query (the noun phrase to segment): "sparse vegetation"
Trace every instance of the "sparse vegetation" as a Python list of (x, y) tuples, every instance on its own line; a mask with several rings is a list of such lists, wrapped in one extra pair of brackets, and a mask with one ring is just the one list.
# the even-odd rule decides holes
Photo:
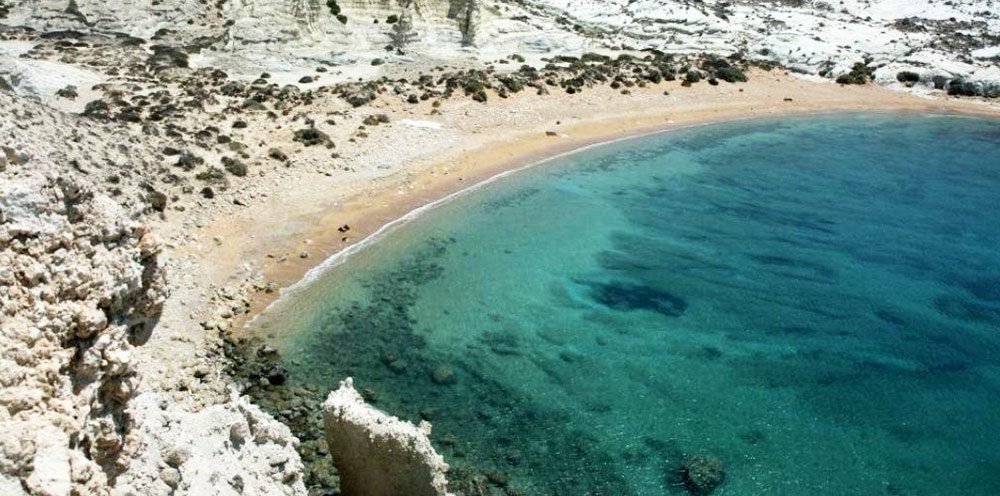
[(730, 83), (743, 82), (747, 82), (748, 79), (743, 70), (737, 67), (731, 66), (719, 69), (715, 73), (717, 78)]
[(200, 165), (204, 164), (204, 159), (188, 152), (182, 152), (179, 157), (175, 165), (185, 171), (189, 171), (193, 170)]
[(899, 82), (908, 83), (915, 83), (920, 81), (920, 77), (917, 73), (910, 71), (902, 71), (897, 73), (896, 77)]
[(846, 85), (850, 84), (857, 85), (862, 85), (868, 83), (873, 77), (873, 69), (868, 67), (868, 61), (860, 62), (854, 64), (850, 72), (839, 76), (836, 80), (837, 83)]
[(341, 8), (338, 3), (334, 0), (327, 0), (326, 4), (331, 14), (338, 17), (341, 13)]
[(99, 119), (108, 119), (110, 116), (110, 106), (102, 100), (94, 100), (86, 104), (82, 115), (92, 118)]
[(165, 210), (167, 203), (167, 197), (164, 193), (154, 190), (150, 190), (146, 196), (146, 200), (152, 209), (159, 212), (163, 212)]
[(240, 177), (244, 177), (247, 175), (248, 169), (245, 163), (237, 159), (230, 157), (223, 157), (221, 161), (226, 171), (235, 176)]
[(308, 127), (310, 128), (299, 129), (294, 132), (293, 141), (301, 143), (305, 146), (312, 146), (327, 143), (330, 141), (328, 135), (319, 130), (314, 127)]
[(403, 53), (406, 47), (418, 39), (417, 33), (413, 29), (412, 23), (408, 14), (404, 11), (403, 13), (391, 27), (389, 34), (390, 42), (388, 48), (395, 50), (400, 53)]
[(377, 126), (377, 125), (390, 122), (390, 118), (385, 114), (375, 114), (367, 116), (363, 121), (363, 124), (367, 126)]
[(277, 148), (271, 148), (268, 152), (268, 157), (275, 160), (282, 162), (287, 162), (289, 159), (287, 155), (281, 150)]
[(205, 170), (196, 174), (195, 178), (205, 182), (217, 184), (224, 184), (226, 180), (225, 172), (223, 170), (216, 167), (210, 167)]
[(57, 97), (63, 98), (71, 100), (75, 100), (79, 96), (77, 87), (73, 85), (67, 85), (67, 86), (57, 91), (56, 94)]

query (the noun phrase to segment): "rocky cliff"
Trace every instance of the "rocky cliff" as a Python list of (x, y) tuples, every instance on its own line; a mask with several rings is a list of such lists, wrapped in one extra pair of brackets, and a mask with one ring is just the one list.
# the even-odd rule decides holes
[[(157, 241), (141, 219), (163, 201), (148, 182), (158, 166), (136, 136), (74, 116), (63, 114), (0, 91), (0, 107), (6, 112), (0, 122), (0, 487), (3, 494), (161, 494), (182, 485), (197, 495), (218, 483), (210, 474), (220, 473), (235, 487), (241, 484), (259, 494), (304, 493), (298, 474), (300, 465), (289, 430), (250, 405), (237, 401), (196, 412), (183, 412), (155, 393), (141, 396), (140, 365), (132, 358), (136, 348), (146, 342), (156, 324), (167, 292)], [(206, 464), (211, 461), (231, 460), (230, 466)], [(178, 451), (187, 453), (182, 461), (171, 458)]]
[[(123, 410), (137, 387), (135, 370), (129, 358), (132, 349), (155, 325), (165, 294), (163, 275), (156, 258), (159, 246), (141, 223), (131, 220), (121, 205), (96, 191), (90, 181), (77, 179), (66, 171), (94, 166), (89, 161), (49, 150), (43, 144), (59, 134), (58, 118), (45, 109), (19, 105), (8, 96), (0, 95), (0, 106), (10, 112), (0, 122), (0, 176), (0, 326), (3, 334), (0, 343), (0, 423), (1, 466), (6, 474), (22, 478), (34, 493), (66, 494), (72, 486), (89, 493), (108, 484), (126, 467), (121, 455), (130, 420)], [(51, 136), (31, 135), (49, 130)]]
[[(322, 62), (340, 66), (380, 59), (412, 64), (414, 56), (441, 61), (472, 60), (491, 61), (517, 52), (530, 60), (551, 55), (607, 49), (653, 49), (669, 53), (709, 52), (724, 55), (740, 52), (747, 57), (778, 62), (801, 73), (832, 79), (851, 74), (860, 62), (879, 83), (933, 89), (956, 77), (972, 83), (971, 93), (1000, 92), (1000, 16), (992, 0), (966, 0), (942, 3), (929, 0), (848, 0), (837, 4), (791, 0), (758, 1), (602, 0), (233, 0), (210, 3), (187, 0), (143, 0), (122, 4), (92, 0), (6, 0), (7, 24), (29, 26), (39, 30), (85, 30), (122, 33), (199, 52), (203, 63), (223, 63), (232, 69), (307, 67)], [(902, 80), (897, 76), (904, 71), (916, 73), (916, 80)], [(358, 68), (344, 69), (344, 77), (355, 77)]]

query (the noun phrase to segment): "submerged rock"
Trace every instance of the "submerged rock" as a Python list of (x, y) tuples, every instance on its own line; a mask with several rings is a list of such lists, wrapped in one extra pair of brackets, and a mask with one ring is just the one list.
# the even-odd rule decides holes
[(435, 384), (442, 385), (450, 385), (456, 382), (454, 371), (450, 366), (442, 364), (435, 368), (432, 373), (432, 380)]
[(707, 495), (724, 482), (726, 475), (724, 466), (720, 460), (712, 456), (704, 455), (700, 455), (689, 458), (684, 464), (681, 469), (681, 475), (685, 486), (689, 492), (695, 495)]
[(340, 383), (339, 389), (331, 393), (323, 405), (326, 439), (340, 478), (340, 489), (344, 496), (394, 496), (402, 494), (413, 496), (447, 496), (446, 464), (442, 456), (436, 453), (429, 440), (430, 424), (423, 422), (418, 426), (389, 415), (365, 403), (360, 393), (353, 388), (353, 379), (349, 378)]

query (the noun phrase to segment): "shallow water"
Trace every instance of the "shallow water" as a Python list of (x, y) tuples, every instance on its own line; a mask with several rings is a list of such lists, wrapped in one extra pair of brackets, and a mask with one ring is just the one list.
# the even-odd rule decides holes
[(460, 198), (399, 229), (279, 303), (256, 322), (290, 361), (291, 381), (331, 388), (347, 375), (377, 396), (376, 405), (408, 420), (430, 419), (434, 426), (432, 440), (458, 478), (492, 469), (492, 484), (514, 494), (560, 495), (685, 494), (677, 469), (688, 456), (707, 453), (725, 463), (727, 479), (713, 494), (805, 494), (994, 495), (1000, 488), (1000, 122), (962, 117), (883, 115), (844, 115), (711, 125), (609, 145), (547, 163)]

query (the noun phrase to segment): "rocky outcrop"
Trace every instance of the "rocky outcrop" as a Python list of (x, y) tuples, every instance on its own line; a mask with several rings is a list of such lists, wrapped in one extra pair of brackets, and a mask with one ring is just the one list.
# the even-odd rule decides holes
[[(834, 8), (830, 3), (789, 1), (755, 2), (652, 0), (519, 0), (515, 2), (479, 0), (232, 0), (224, 2), (198, 2), (194, 0), (142, 0), (117, 4), (92, 0), (7, 0), (9, 14), (3, 22), (13, 25), (23, 24), (42, 31), (75, 30), (129, 33), (157, 44), (180, 46), (203, 55), (203, 61), (248, 73), (293, 68), (306, 69), (318, 63), (345, 65), (389, 57), (409, 64), (411, 53), (445, 61), (468, 60), (491, 61), (517, 53), (536, 63), (543, 57), (609, 49), (655, 50), (676, 54), (709, 53), (726, 56), (737, 53), (743, 57), (779, 63), (797, 72), (835, 79), (849, 72), (859, 61), (873, 70), (876, 83), (905, 87), (895, 79), (900, 71), (916, 72), (921, 78), (909, 87), (927, 91), (935, 87), (934, 78), (962, 79), (957, 94), (995, 95), (1000, 84), (1000, 72), (995, 63), (1000, 43), (1000, 15), (988, 0), (964, 0), (944, 3), (925, 0), (910, 1), (902, 12), (893, 0), (847, 3)], [(414, 31), (405, 54), (386, 50), (394, 33), (392, 19), (406, 19)]]
[(429, 441), (430, 424), (422, 421), (419, 427), (394, 417), (366, 404), (360, 393), (354, 389), (352, 378), (341, 382), (339, 389), (331, 393), (323, 405), (326, 438), (340, 477), (341, 491), (346, 496), (394, 496), (402, 494), (413, 496), (447, 496), (446, 464), (441, 456), (435, 452)]
[(300, 479), (301, 465), (290, 431), (240, 398), (186, 412), (165, 394), (146, 392), (136, 351), (150, 338), (168, 294), (160, 248), (146, 221), (158, 214), (155, 175), (160, 172), (154, 139), (57, 111), (0, 91), (0, 284), (0, 494), (169, 494), (175, 490), (191, 494), (306, 494)]
[(97, 130), (71, 126), (54, 111), (7, 94), (0, 94), (4, 117), (0, 122), (0, 473), (36, 494), (101, 494), (129, 464), (123, 454), (126, 434), (134, 424), (124, 410), (140, 383), (130, 354), (144, 340), (157, 320), (167, 293), (158, 256), (160, 245), (142, 222), (133, 219), (127, 207), (102, 193), (87, 172), (90, 167), (118, 158), (121, 151), (107, 151), (112, 147), (100, 145)]
[[(139, 384), (130, 358), (131, 350), (156, 321), (165, 296), (163, 277), (157, 259), (159, 246), (141, 223), (129, 221), (117, 204), (68, 177), (34, 172), (0, 182), (0, 353), (0, 470), (21, 479), (33, 493), (66, 494), (72, 489), (92, 494), (109, 485), (128, 463), (120, 457), (130, 422), (123, 409)], [(28, 159), (6, 146), (8, 172), (20, 170)]]
[(211, 406), (195, 413), (186, 412), (174, 406), (165, 395), (145, 392), (130, 403), (129, 415), (136, 419), (137, 428), (129, 434), (132, 460), (128, 471), (120, 476), (113, 493), (117, 495), (169, 495), (174, 493), (198, 495), (205, 494), (228, 495), (248, 494), (267, 495), (300, 495), (306, 493), (301, 478), (302, 464), (294, 449), (297, 441), (287, 427), (266, 414), (243, 397), (233, 397), (229, 403)]
[(144, 38), (151, 38), (159, 31), (171, 31), (182, 35), (204, 29), (211, 29), (218, 17), (214, 2), (200, 2), (196, 0), (132, 0), (122, 3), (93, 0), (7, 0), (9, 13), (5, 22), (14, 25), (23, 24), (42, 31), (68, 30), (114, 32), (125, 33)]

